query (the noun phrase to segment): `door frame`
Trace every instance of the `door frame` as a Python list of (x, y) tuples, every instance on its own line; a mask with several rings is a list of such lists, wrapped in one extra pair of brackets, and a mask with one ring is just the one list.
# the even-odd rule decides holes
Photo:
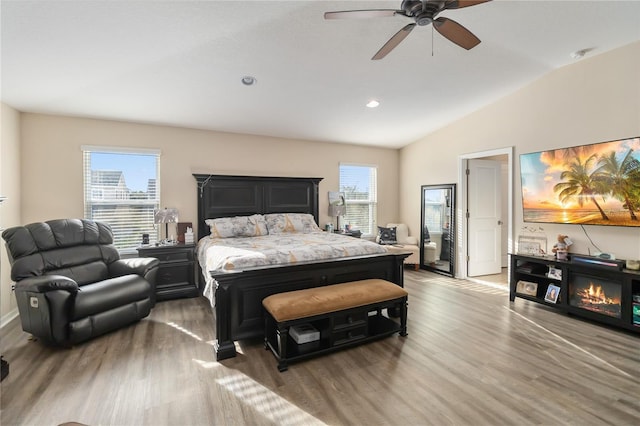
[(468, 222), (466, 216), (468, 205), (468, 187), (466, 179), (466, 170), (467, 160), (472, 159), (480, 159), (503, 155), (507, 155), (508, 177), (508, 182), (507, 207), (508, 211), (507, 224), (507, 252), (512, 252), (514, 240), (513, 235), (513, 155), (514, 147), (509, 147), (460, 155), (458, 163), (458, 186), (460, 190), (458, 193), (460, 198), (458, 203), (457, 220), (459, 232), (457, 238), (458, 248), (458, 259), (457, 278), (467, 279), (467, 261), (469, 244), (468, 241)]

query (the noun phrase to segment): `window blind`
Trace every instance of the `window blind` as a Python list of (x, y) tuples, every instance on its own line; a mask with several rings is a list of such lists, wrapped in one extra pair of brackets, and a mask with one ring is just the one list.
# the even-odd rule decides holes
[(340, 164), (340, 191), (345, 193), (346, 213), (344, 222), (359, 230), (366, 236), (371, 236), (376, 233), (377, 191), (377, 168), (373, 166), (349, 164)]
[(114, 245), (122, 252), (133, 251), (141, 243), (142, 233), (149, 233), (152, 240), (159, 238), (158, 230), (154, 224), (154, 210), (159, 208), (160, 183), (159, 178), (159, 151), (147, 150), (136, 151), (131, 149), (92, 147), (83, 146), (84, 200), (84, 217), (88, 219), (105, 222), (111, 226), (114, 236)]

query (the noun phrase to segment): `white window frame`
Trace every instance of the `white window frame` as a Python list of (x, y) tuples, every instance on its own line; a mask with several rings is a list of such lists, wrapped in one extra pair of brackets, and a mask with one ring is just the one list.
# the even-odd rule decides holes
[[(346, 213), (345, 218), (349, 218), (349, 212), (350, 206), (361, 205), (368, 205), (369, 216), (367, 220), (369, 225), (369, 229), (360, 229), (363, 237), (374, 237), (377, 233), (377, 165), (354, 163), (339, 163), (339, 184), (340, 192), (344, 192), (345, 194)], [(342, 167), (355, 167), (368, 168), (370, 174), (369, 178), (374, 180), (369, 182), (370, 186), (368, 193), (369, 198), (365, 200), (361, 199), (355, 199), (351, 198), (346, 186), (342, 179)], [(374, 176), (370, 176), (372, 172)], [(348, 219), (345, 220), (348, 224)]]
[[(143, 233), (149, 233), (151, 241), (159, 239), (159, 228), (153, 223), (153, 210), (160, 208), (160, 161), (161, 151), (157, 149), (81, 145), (83, 160), (84, 216), (86, 219), (103, 221), (111, 225), (114, 235), (114, 244), (121, 254), (135, 254), (137, 246), (141, 243)], [(155, 192), (150, 199), (129, 198), (128, 188), (109, 188), (95, 187), (91, 186), (92, 170), (90, 162), (92, 153), (135, 155), (155, 157)], [(121, 216), (115, 216), (113, 222), (107, 217), (95, 217), (95, 207), (101, 204), (121, 208), (134, 207), (143, 211), (129, 217), (125, 214)], [(123, 180), (126, 186), (126, 174)], [(117, 164), (112, 171), (117, 171)]]

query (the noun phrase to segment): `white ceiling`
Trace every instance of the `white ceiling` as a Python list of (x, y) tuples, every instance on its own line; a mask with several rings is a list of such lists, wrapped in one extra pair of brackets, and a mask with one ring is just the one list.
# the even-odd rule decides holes
[[(401, 1), (149, 1), (35, 1), (1, 0), (1, 101), (21, 111), (121, 120), (289, 138), (394, 147), (402, 147), (467, 114), (510, 93), (553, 70), (576, 61), (569, 53), (582, 49), (593, 49), (585, 58), (640, 40), (640, 1), (496, 1), (441, 13), (465, 26), (483, 41), (475, 48), (467, 52), (428, 27), (418, 27), (387, 57), (379, 61), (369, 60), (389, 38), (412, 20), (401, 16), (358, 20), (323, 20), (325, 11), (378, 8), (399, 9)], [(241, 85), (243, 75), (254, 75), (258, 81), (252, 88)], [(382, 103), (374, 110), (364, 106), (373, 97)]]

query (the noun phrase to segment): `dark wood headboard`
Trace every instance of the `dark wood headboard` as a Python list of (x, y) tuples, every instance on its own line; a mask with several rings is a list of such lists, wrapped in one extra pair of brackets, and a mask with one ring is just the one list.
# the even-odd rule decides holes
[(198, 240), (209, 234), (209, 227), (204, 223), (206, 219), (214, 218), (273, 213), (308, 213), (313, 215), (317, 224), (319, 219), (319, 193), (318, 186), (322, 178), (241, 176), (194, 174), (197, 184), (198, 216)]

